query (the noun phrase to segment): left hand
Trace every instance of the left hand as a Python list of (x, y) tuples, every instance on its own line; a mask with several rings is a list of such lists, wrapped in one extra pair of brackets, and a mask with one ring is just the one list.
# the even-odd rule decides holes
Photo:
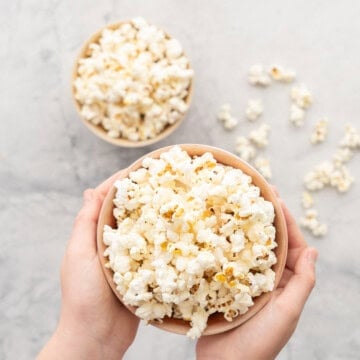
[(37, 359), (120, 359), (133, 341), (137, 331), (139, 320), (123, 306), (113, 293), (104, 276), (98, 256), (96, 241), (96, 232), (98, 217), (103, 200), (119, 173), (117, 173), (95, 189), (89, 189), (84, 192), (84, 204), (76, 218), (71, 236), (68, 243), (61, 270), (61, 279), (62, 299), (60, 320), (55, 333), (39, 355)]

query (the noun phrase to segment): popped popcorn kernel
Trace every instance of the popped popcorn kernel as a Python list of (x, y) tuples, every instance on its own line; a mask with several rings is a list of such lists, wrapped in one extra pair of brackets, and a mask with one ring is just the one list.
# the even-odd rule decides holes
[(270, 126), (267, 124), (262, 124), (260, 127), (250, 132), (249, 136), (249, 140), (259, 148), (263, 148), (267, 146), (268, 144), (268, 138), (270, 131)]
[(121, 138), (138, 141), (154, 138), (168, 126), (180, 120), (188, 108), (188, 97), (193, 76), (193, 72), (180, 44), (176, 39), (169, 38), (162, 29), (148, 23), (142, 18), (136, 18), (127, 23), (122, 23), (116, 28), (106, 28), (101, 32), (99, 40), (90, 44), (87, 50), (86, 56), (78, 60), (76, 77), (73, 82), (75, 98), (79, 104), (82, 117), (93, 124), (101, 126), (110, 138)]
[(291, 99), (301, 108), (304, 109), (308, 109), (311, 105), (313, 101), (313, 99), (312, 95), (308, 89), (304, 84), (300, 85), (295, 85), (291, 88), (290, 95)]
[(273, 80), (286, 83), (290, 83), (294, 81), (296, 77), (296, 72), (292, 70), (288, 69), (286, 69), (278, 65), (272, 65), (269, 71), (270, 76), (274, 79)]
[(312, 194), (310, 192), (304, 191), (302, 194), (301, 203), (304, 209), (308, 209), (312, 207), (314, 204), (314, 200)]
[(251, 178), (240, 170), (219, 164), (210, 152), (193, 158), (179, 147), (174, 147), (161, 155), (159, 159), (144, 158), (141, 168), (130, 173), (128, 177), (116, 181), (115, 186), (117, 190), (114, 201), (115, 228), (104, 226), (103, 239), (107, 247), (104, 254), (108, 259), (107, 266), (113, 270), (113, 279), (124, 303), (136, 307), (136, 315), (146, 321), (161, 321), (166, 316), (189, 321), (191, 328), (186, 335), (192, 338), (198, 338), (206, 328), (208, 317), (216, 312), (222, 313), (226, 321), (231, 321), (239, 314), (244, 314), (253, 303), (253, 298), (273, 289), (276, 274), (271, 268), (277, 261), (273, 250), (276, 246), (274, 220), (275, 215), (273, 205), (262, 197), (259, 188), (252, 184)]
[(291, 104), (290, 108), (289, 119), (292, 124), (293, 124), (297, 127), (302, 127), (304, 124), (305, 115), (305, 111), (300, 107), (296, 104)]
[(250, 99), (248, 102), (247, 107), (245, 113), (246, 118), (250, 121), (254, 121), (256, 120), (262, 115), (263, 111), (263, 105), (261, 100), (259, 99)]
[(313, 235), (317, 237), (321, 237), (326, 235), (328, 231), (328, 227), (325, 223), (321, 223), (318, 218), (318, 212), (314, 209), (307, 209), (305, 213), (305, 217), (304, 217), (300, 219), (300, 225), (304, 228), (310, 231)]
[(255, 148), (247, 138), (243, 136), (238, 136), (236, 139), (236, 144), (235, 151), (239, 156), (243, 160), (248, 162), (253, 159), (256, 155), (256, 150)]
[(271, 79), (264, 68), (261, 64), (256, 64), (251, 66), (248, 72), (248, 80), (250, 84), (255, 85), (266, 87), (271, 84)]
[(231, 106), (227, 103), (222, 105), (218, 113), (218, 117), (217, 115), (218, 120), (222, 123), (223, 127), (228, 130), (232, 130), (238, 123), (238, 120), (234, 118), (231, 114)]
[(348, 123), (345, 127), (345, 132), (344, 136), (340, 142), (340, 146), (350, 148), (348, 149), (355, 150), (359, 150), (360, 148), (360, 133), (353, 125), (349, 124)]
[(312, 144), (316, 144), (324, 142), (325, 139), (328, 133), (328, 119), (324, 118), (321, 118), (321, 119), (317, 121), (314, 127), (313, 131), (311, 135), (310, 140)]

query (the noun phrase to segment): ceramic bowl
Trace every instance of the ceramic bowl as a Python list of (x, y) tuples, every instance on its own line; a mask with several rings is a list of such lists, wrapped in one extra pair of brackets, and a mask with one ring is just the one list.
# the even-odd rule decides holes
[[(200, 156), (206, 152), (211, 152), (216, 160), (221, 164), (240, 169), (252, 178), (254, 184), (260, 188), (262, 196), (273, 204), (275, 211), (275, 220), (274, 225), (276, 229), (276, 241), (278, 245), (274, 250), (277, 258), (277, 262), (272, 268), (275, 273), (275, 289), (278, 285), (284, 269), (286, 260), (288, 243), (286, 223), (282, 209), (277, 197), (269, 183), (253, 168), (248, 164), (236, 156), (224, 150), (210, 146), (195, 144), (184, 144), (179, 146), (191, 156)], [(121, 294), (116, 290), (116, 286), (113, 280), (113, 271), (103, 265), (109, 261), (103, 256), (106, 246), (103, 242), (103, 229), (105, 224), (113, 227), (117, 225), (113, 216), (113, 200), (117, 189), (113, 186), (108, 193), (103, 203), (99, 218), (97, 230), (97, 242), (99, 258), (107, 281), (111, 287), (115, 295), (122, 301)], [(207, 327), (202, 335), (210, 335), (224, 332), (240, 325), (249, 319), (262, 309), (269, 300), (271, 296), (271, 291), (254, 298), (254, 304), (245, 314), (237, 316), (231, 323), (225, 320), (223, 314), (215, 313), (209, 317)], [(164, 330), (180, 334), (186, 334), (190, 327), (188, 322), (183, 320), (171, 318), (164, 318), (162, 323), (152, 322), (153, 325)], [(131, 165), (120, 173), (119, 178), (123, 178), (127, 177), (129, 173), (141, 167), (142, 161), (144, 157), (159, 158), (160, 154), (169, 150), (173, 146), (169, 146), (154, 151), (137, 160)], [(137, 308), (125, 305), (133, 314)]]
[[(71, 88), (72, 92), (72, 96), (76, 109), (81, 120), (86, 127), (97, 136), (111, 144), (123, 147), (134, 148), (147, 146), (153, 144), (162, 140), (171, 134), (180, 126), (184, 119), (187, 112), (185, 112), (181, 118), (173, 124), (167, 126), (158, 134), (154, 138), (137, 141), (133, 141), (123, 138), (113, 138), (107, 135), (107, 131), (100, 125), (96, 125), (85, 119), (81, 114), (81, 105), (75, 96), (75, 91), (74, 82), (77, 76), (78, 63), (80, 59), (88, 57), (88, 51), (90, 43), (96, 43), (99, 41), (101, 34), (104, 29), (117, 29), (122, 24), (130, 22), (128, 20), (107, 25), (100, 29), (87, 40), (82, 47), (79, 54), (76, 59), (72, 74)], [(192, 100), (193, 90), (193, 80), (192, 80), (188, 89), (188, 94), (185, 100), (189, 108)], [(167, 38), (171, 40), (171, 37), (166, 31), (165, 33)]]

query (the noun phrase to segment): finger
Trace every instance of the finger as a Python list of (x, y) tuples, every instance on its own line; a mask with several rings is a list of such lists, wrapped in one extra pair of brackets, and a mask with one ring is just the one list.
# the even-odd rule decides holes
[(278, 297), (276, 301), (280, 309), (283, 309), (283, 313), (287, 316), (289, 315), (296, 320), (300, 315), (305, 303), (315, 284), (315, 264), (318, 253), (316, 249), (312, 248), (307, 248), (303, 250), (296, 263), (294, 275), (290, 279), (282, 292)]
[(299, 228), (295, 220), (287, 207), (282, 199), (280, 199), (280, 203), (285, 217), (287, 228), (289, 240), (289, 249), (298, 248), (305, 248), (307, 245)]
[(98, 194), (103, 197), (106, 196), (106, 195), (111, 187), (114, 183), (121, 175), (124, 170), (125, 169), (122, 169), (107, 179), (102, 183), (95, 188), (97, 189), (95, 189)]
[(286, 222), (288, 234), (288, 253), (286, 262), (286, 266), (293, 271), (298, 258), (303, 250), (307, 245), (301, 232), (295, 220), (287, 207), (281, 198), (280, 201), (284, 214)]
[(285, 268), (284, 270), (278, 286), (278, 288), (284, 288), (289, 281), (290, 279), (293, 275), (293, 270), (292, 272), (289, 268)]
[(83, 199), (83, 206), (79, 212), (75, 220), (73, 230), (68, 245), (71, 252), (74, 252), (89, 255), (96, 255), (96, 231), (97, 223), (102, 201), (97, 192), (93, 189), (88, 189), (84, 192)]
[(277, 197), (280, 197), (278, 190), (276, 187), (277, 186), (271, 185), (271, 187)]

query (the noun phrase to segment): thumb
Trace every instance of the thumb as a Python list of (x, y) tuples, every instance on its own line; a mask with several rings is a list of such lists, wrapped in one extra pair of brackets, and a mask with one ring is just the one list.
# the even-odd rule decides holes
[(98, 218), (102, 202), (100, 197), (94, 189), (87, 189), (83, 195), (83, 206), (79, 212), (75, 220), (71, 237), (68, 244), (70, 252), (76, 252), (78, 253), (96, 255), (96, 231)]
[(301, 253), (295, 265), (294, 274), (291, 278), (278, 298), (278, 304), (285, 309), (289, 309), (295, 315), (300, 316), (302, 310), (307, 299), (315, 285), (315, 264), (318, 254), (317, 249), (306, 247)]

